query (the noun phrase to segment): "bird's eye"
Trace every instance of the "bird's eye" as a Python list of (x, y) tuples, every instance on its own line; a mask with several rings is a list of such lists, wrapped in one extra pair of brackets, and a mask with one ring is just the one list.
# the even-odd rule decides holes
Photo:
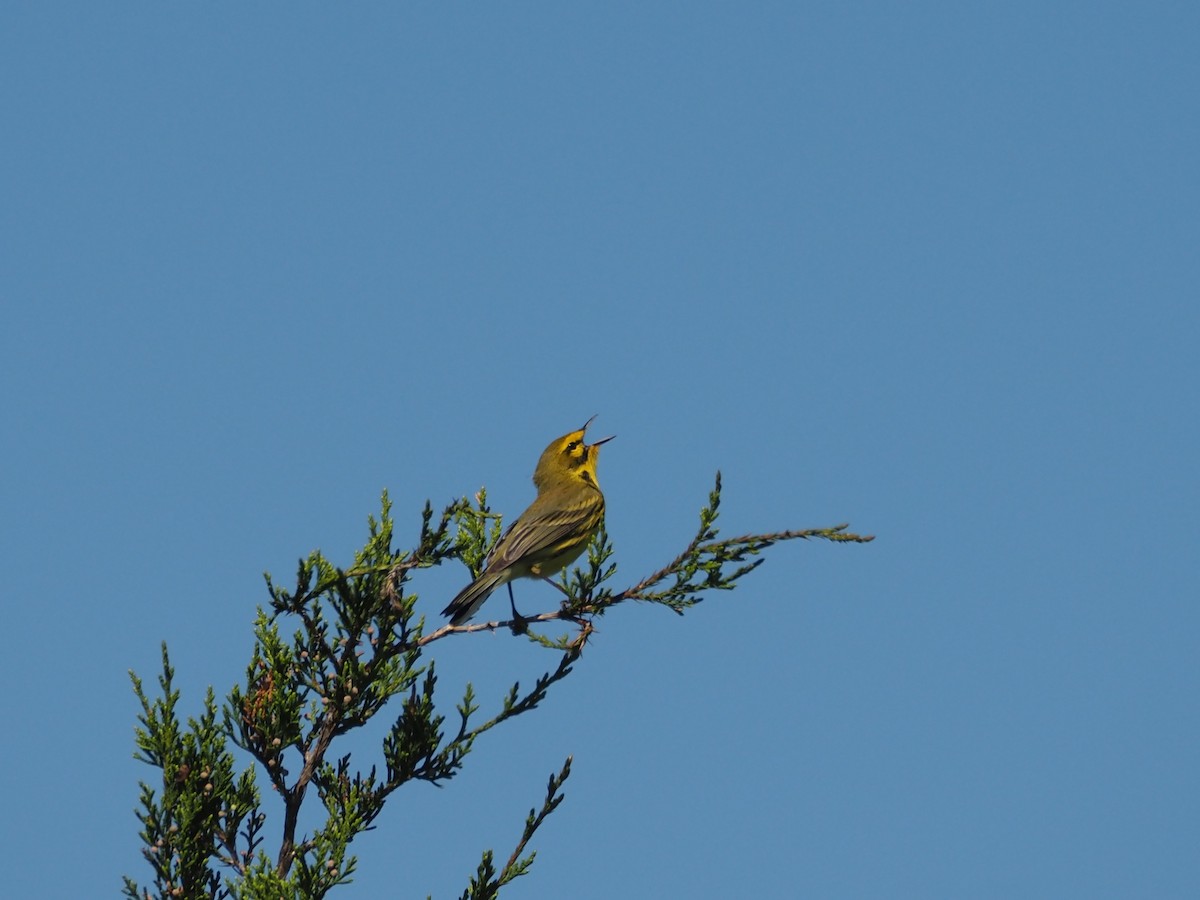
[(578, 440), (570, 441), (567, 447), (568, 452), (572, 452), (577, 449), (580, 443)]

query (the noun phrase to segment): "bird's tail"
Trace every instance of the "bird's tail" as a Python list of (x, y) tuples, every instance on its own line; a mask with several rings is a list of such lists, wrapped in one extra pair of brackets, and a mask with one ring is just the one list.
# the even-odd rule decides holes
[(489, 573), (485, 572), (460, 592), (441, 613), (451, 618), (450, 624), (456, 626), (468, 621), (479, 609), (495, 589), (509, 580), (504, 573)]

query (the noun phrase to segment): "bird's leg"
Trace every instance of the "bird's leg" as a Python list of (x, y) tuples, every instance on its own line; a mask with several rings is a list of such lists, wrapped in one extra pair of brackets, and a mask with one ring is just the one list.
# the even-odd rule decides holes
[(507, 585), (510, 601), (510, 606), (512, 613), (512, 619), (511, 630), (514, 635), (525, 634), (528, 630), (528, 619), (520, 614), (515, 607), (515, 603), (511, 580)]

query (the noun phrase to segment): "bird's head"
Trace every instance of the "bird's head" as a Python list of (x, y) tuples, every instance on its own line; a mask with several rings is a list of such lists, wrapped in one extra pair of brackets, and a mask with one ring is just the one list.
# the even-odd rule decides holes
[(598, 488), (596, 469), (600, 445), (612, 439), (615, 435), (607, 436), (588, 445), (585, 441), (585, 431), (596, 416), (593, 416), (580, 428), (552, 441), (541, 455), (533, 477), (534, 482), (539, 491), (553, 484), (563, 482), (572, 483), (579, 480)]

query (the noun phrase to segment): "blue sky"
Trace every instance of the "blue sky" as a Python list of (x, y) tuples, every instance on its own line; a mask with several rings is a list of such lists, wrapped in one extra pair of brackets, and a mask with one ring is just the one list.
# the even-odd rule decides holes
[[(3, 587), (10, 683), (3, 693), (6, 884), (24, 898), (116, 894), (121, 873), (145, 880), (133, 815), (138, 780), (155, 774), (131, 759), (135, 708), (126, 670), (154, 679), (161, 639), (170, 643), (187, 712), (242, 677), (265, 569), (284, 579), (313, 547), (347, 563), (387, 487), (402, 535), (415, 535), (424, 499), (441, 504), (487, 485), (495, 508), (515, 515), (533, 496), (528, 477), (545, 442), (598, 413), (597, 430), (618, 435), (600, 461), (621, 587), (656, 569), (684, 546), (718, 467), (725, 476), (725, 534), (849, 523), (879, 537), (871, 546), (780, 545), (741, 587), (678, 618), (659, 608), (620, 608), (545, 707), (481, 741), (460, 779), (404, 791), (360, 844), (360, 874), (344, 897), (457, 897), (487, 846), (506, 858), (551, 772), (576, 755), (566, 801), (536, 838), (537, 864), (505, 897), (1193, 897), (1198, 895), (1200, 622), (1196, 573), (1200, 239), (1199, 10), (1193, 3), (637, 4), (578, 5), (9, 4), (0, 14), (0, 181)], [(467, 679), (497, 702), (511, 678), (533, 678), (550, 657), (511, 636), (479, 634), (436, 647), (447, 705)], [(430, 572), (417, 586), (431, 618), (466, 581), (463, 569)], [(522, 607), (554, 606), (552, 590), (522, 585)]]

